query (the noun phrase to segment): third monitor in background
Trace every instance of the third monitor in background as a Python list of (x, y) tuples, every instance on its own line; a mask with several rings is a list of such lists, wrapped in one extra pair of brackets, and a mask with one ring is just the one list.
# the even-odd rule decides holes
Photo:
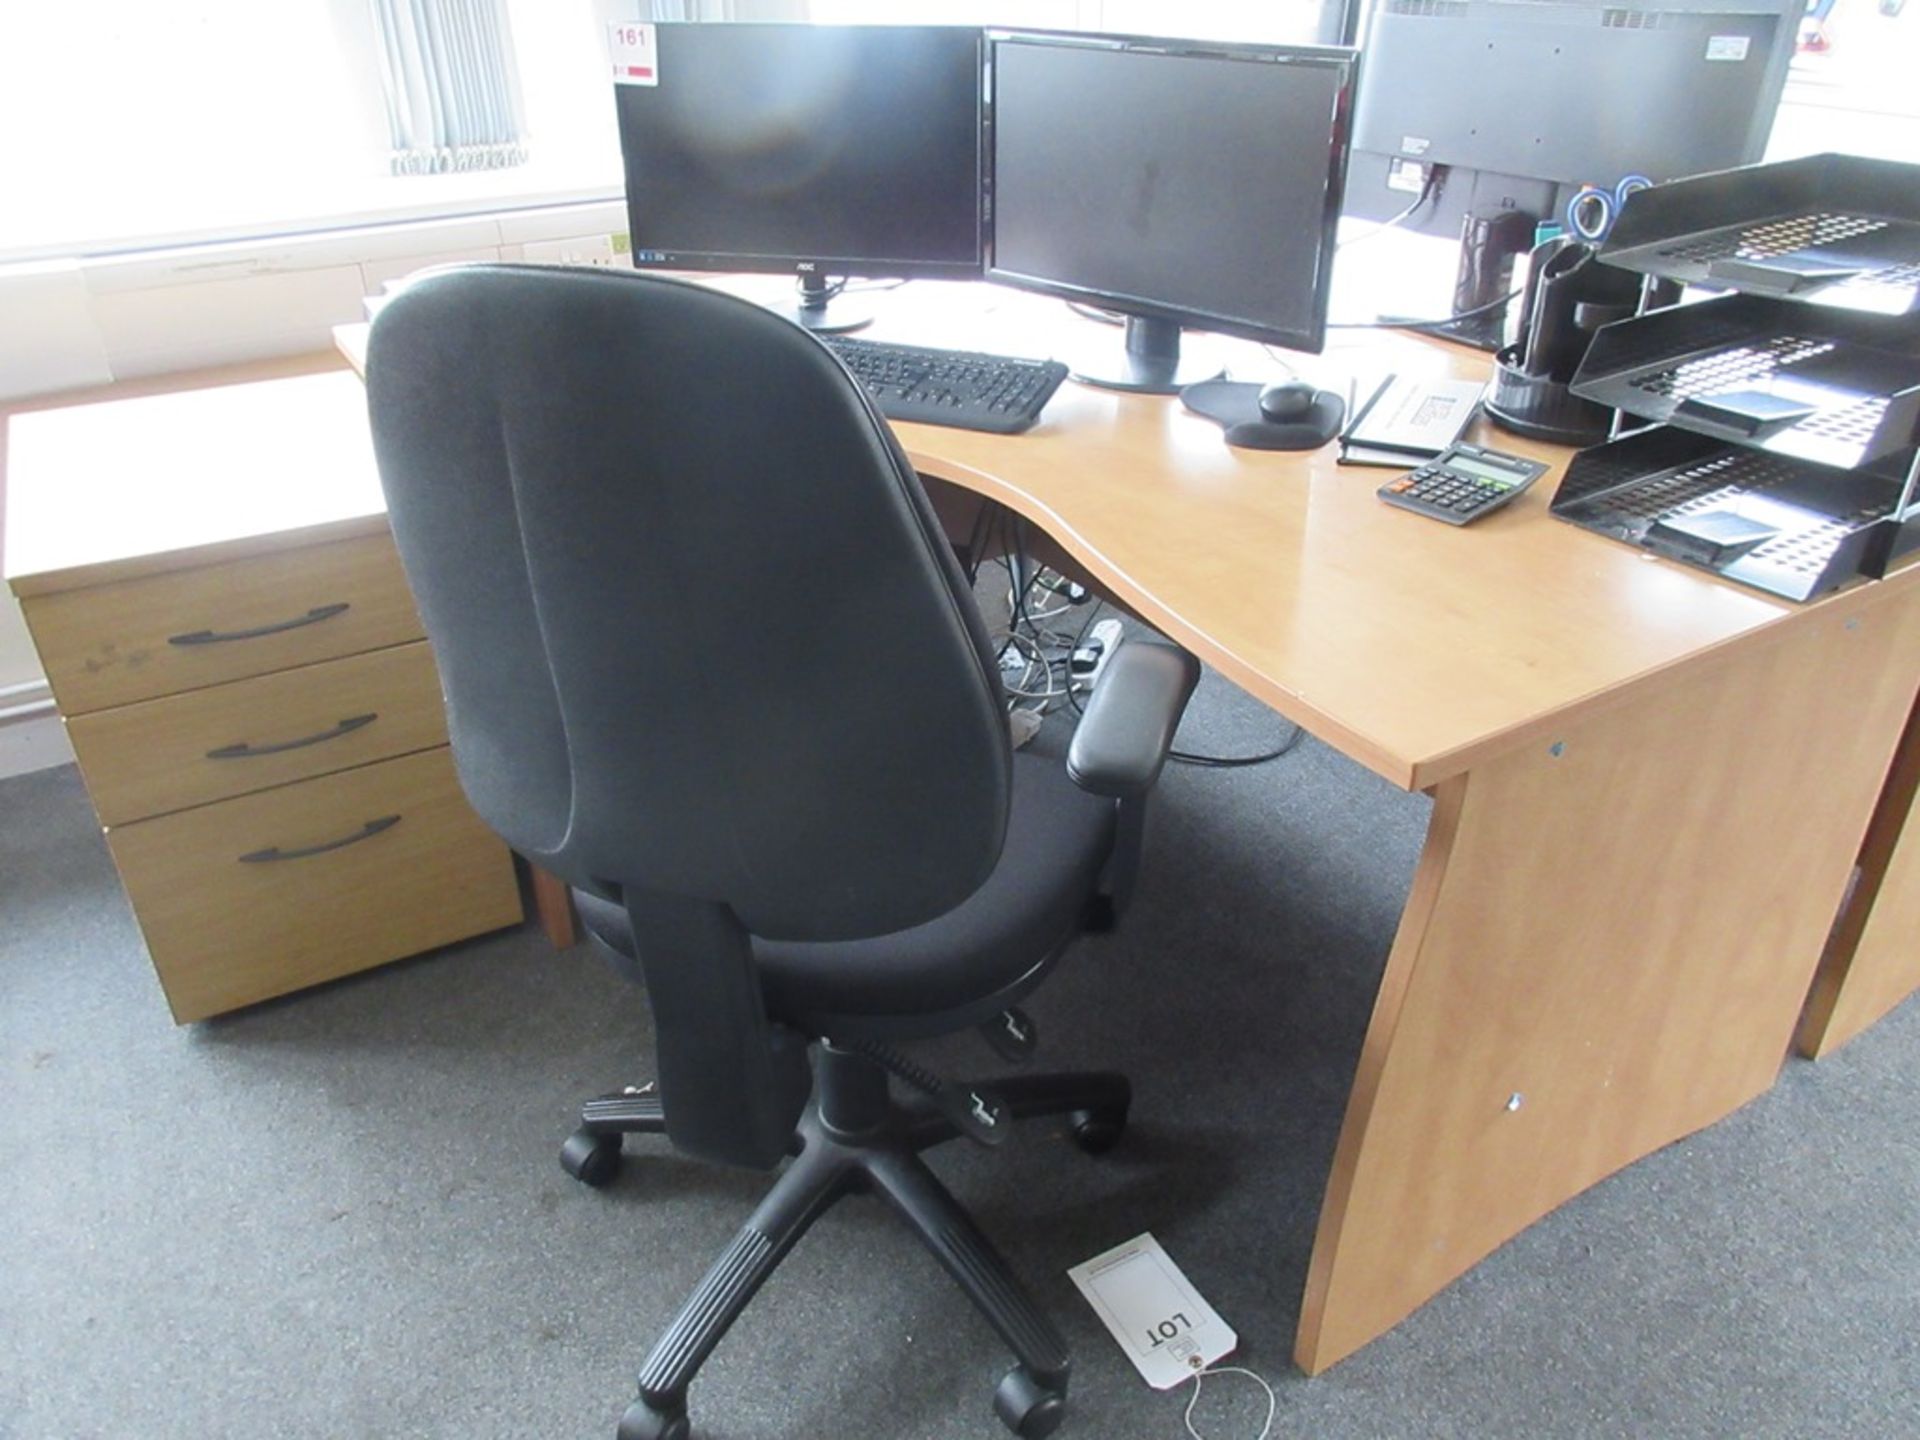
[(1586, 185), (1612, 192), (1632, 176), (1659, 182), (1759, 161), (1764, 155), (1804, 6), (1801, 0), (1648, 0), (1625, 7), (1602, 0), (1462, 0), (1439, 4), (1390, 1), (1373, 7), (1355, 116), (1353, 172), (1347, 201), (1354, 215), (1377, 220), (1403, 214), (1406, 230), (1480, 240), (1480, 252), (1462, 255), (1455, 313), (1496, 302), (1480, 315), (1461, 321), (1459, 337), (1492, 348), (1499, 340), (1514, 255), (1532, 246), (1535, 222), (1561, 220), (1573, 195)]

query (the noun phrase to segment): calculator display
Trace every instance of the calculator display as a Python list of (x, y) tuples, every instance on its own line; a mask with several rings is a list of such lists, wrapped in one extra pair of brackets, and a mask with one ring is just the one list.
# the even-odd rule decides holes
[(1445, 469), (1459, 472), (1485, 480), (1509, 485), (1517, 482), (1518, 477), (1509, 469), (1497, 467), (1456, 454), (1447, 458), (1443, 465)]

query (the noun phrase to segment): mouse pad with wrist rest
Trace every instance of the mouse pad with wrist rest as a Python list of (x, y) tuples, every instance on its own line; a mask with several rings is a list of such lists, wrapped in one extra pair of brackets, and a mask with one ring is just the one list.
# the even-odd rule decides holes
[(1260, 383), (1208, 380), (1181, 390), (1181, 401), (1190, 410), (1224, 426), (1227, 443), (1243, 448), (1275, 450), (1305, 450), (1318, 448), (1335, 439), (1345, 419), (1345, 398), (1328, 390), (1319, 390), (1309, 411), (1299, 420), (1281, 423), (1265, 420), (1259, 408)]

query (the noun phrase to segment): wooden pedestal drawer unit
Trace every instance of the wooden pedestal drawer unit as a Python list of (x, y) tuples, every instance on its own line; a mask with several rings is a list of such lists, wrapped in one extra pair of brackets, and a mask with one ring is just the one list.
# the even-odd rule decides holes
[(415, 642), (71, 717), (67, 728), (101, 822), (113, 826), (436, 746), (448, 742), (436, 672), (426, 641)]
[(413, 605), (390, 535), (380, 534), (164, 573), (27, 600), (32, 631), (58, 704), (68, 716), (422, 638), (425, 633)]
[(440, 747), (108, 830), (108, 842), (177, 1020), (200, 1018), (432, 947), (475, 929), (515, 923), (521, 914), (510, 857), (468, 807), (458, 787), (448, 748)]
[(175, 1020), (190, 1022), (519, 921), (523, 914), (511, 856), (465, 804), (453, 772), (435, 667), (384, 519), (357, 380), (342, 372), (13, 414), (6, 429), (7, 569)]

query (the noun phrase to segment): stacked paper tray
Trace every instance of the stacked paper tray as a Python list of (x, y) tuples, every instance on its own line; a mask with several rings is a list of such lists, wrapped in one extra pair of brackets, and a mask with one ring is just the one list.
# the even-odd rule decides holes
[(1600, 251), (1602, 260), (1646, 275), (1888, 317), (1920, 314), (1920, 173), (1913, 165), (1838, 155), (1823, 155), (1707, 175), (1660, 186), (1633, 196)]
[(1920, 321), (1895, 324), (1880, 319), (1738, 295), (1664, 310), (1604, 327), (1592, 343), (1571, 385), (1574, 394), (1630, 414), (1782, 455), (1847, 470), (1912, 447), (1920, 436)]
[(1901, 523), (1904, 460), (1866, 470), (1838, 469), (1754, 450), (1676, 428), (1660, 426), (1580, 453), (1570, 466), (1551, 507), (1558, 518), (1792, 600), (1803, 601), (1860, 577), (1877, 576), (1920, 543), (1920, 524)]

